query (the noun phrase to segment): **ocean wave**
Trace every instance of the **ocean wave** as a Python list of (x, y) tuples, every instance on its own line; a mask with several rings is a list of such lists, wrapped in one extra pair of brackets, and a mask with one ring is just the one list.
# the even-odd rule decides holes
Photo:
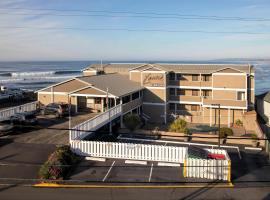
[[(14, 77), (0, 80), (0, 83), (15, 83), (20, 82), (27, 83), (25, 82), (35, 83), (36, 81), (40, 81), (41, 79), (41, 77), (37, 77), (39, 76), (35, 77), (18, 77), (14, 78)], [(76, 77), (71, 75), (69, 76), (48, 76), (42, 77), (42, 80), (47, 80), (47, 81), (49, 80), (60, 81)]]
[(22, 78), (26, 77), (43, 77), (55, 75), (59, 75), (72, 74), (77, 74), (81, 72), (78, 70), (60, 70), (58, 71), (44, 71), (38, 72), (40, 71), (26, 72), (4, 72), (0, 73), (0, 76), (5, 77), (18, 77)]

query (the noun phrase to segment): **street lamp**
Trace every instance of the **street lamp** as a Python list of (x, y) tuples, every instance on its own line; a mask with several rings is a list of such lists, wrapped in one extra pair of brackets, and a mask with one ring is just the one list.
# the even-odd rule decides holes
[(214, 107), (218, 107), (218, 120), (219, 118), (218, 123), (218, 130), (219, 128), (218, 134), (219, 132), (218, 137), (218, 147), (220, 147), (220, 104), (210, 104)]

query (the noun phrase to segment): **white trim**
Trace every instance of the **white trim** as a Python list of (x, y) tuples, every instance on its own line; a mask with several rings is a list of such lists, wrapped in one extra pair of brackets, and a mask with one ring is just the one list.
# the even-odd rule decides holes
[(84, 72), (88, 73), (91, 72), (89, 73), (95, 72), (94, 75), (97, 75), (97, 71), (92, 70), (94, 71), (86, 70), (81, 72), (85, 73)]
[(213, 75), (227, 75), (240, 76), (246, 76), (246, 73), (242, 72), (243, 73), (213, 73)]
[(224, 68), (216, 70), (215, 72), (214, 70), (214, 73), (217, 72), (228, 69), (232, 69), (241, 73), (246, 73), (238, 69), (236, 69), (232, 67), (224, 67)]
[(77, 89), (68, 93), (69, 94), (71, 94), (85, 89), (90, 88), (92, 87), (90, 86), (85, 86), (85, 87)]
[[(140, 73), (161, 73), (165, 74), (167, 72), (165, 71), (143, 71)], [(147, 70), (147, 69), (146, 68), (146, 70)]]
[[(150, 65), (146, 63), (144, 63), (138, 66), (130, 69), (129, 71), (134, 71), (135, 69), (143, 67), (143, 66)], [(128, 63), (128, 64), (136, 64), (136, 63)], [(111, 64), (115, 64), (115, 63), (111, 63)], [(117, 64), (117, 63), (116, 64)], [(121, 63), (120, 63), (121, 64)]]
[(213, 88), (211, 87), (207, 87), (193, 86), (174, 86), (170, 85), (166, 87), (169, 88), (173, 88), (188, 89), (201, 89), (210, 90)]
[[(88, 94), (72, 94), (69, 96), (77, 96), (90, 97), (107, 97), (106, 95), (102, 95)], [(108, 95), (108, 97), (112, 98), (115, 98), (115, 96)]]
[[(229, 109), (227, 108), (234, 109), (241, 109), (245, 110), (248, 108), (244, 107), (232, 106), (220, 106), (220, 108), (225, 108)], [(213, 108), (217, 108), (217, 106), (207, 105), (202, 105), (202, 107)]]
[(245, 92), (247, 90), (244, 88), (214, 88), (216, 87), (212, 88), (212, 90), (216, 90), (227, 91), (241, 91)]
[(40, 94), (50, 94), (51, 95), (53, 93), (55, 95), (68, 95), (68, 93), (64, 92), (42, 92), (42, 91), (38, 93)]
[(149, 105), (162, 106), (166, 105), (166, 103), (157, 103), (147, 102), (143, 102), (143, 105)]
[(133, 70), (128, 72), (131, 72), (129, 73), (136, 72), (137, 73), (141, 71), (137, 70)]
[(178, 103), (183, 104), (189, 104), (202, 105), (202, 102), (198, 102), (186, 101), (167, 101), (170, 103), (176, 103), (180, 104)]
[(167, 88), (165, 87), (159, 87), (149, 86), (145, 86), (145, 88), (150, 89), (162, 89), (163, 90)]

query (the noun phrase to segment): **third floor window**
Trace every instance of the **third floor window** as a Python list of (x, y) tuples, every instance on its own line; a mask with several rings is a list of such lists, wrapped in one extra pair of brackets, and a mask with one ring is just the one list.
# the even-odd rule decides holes
[(192, 96), (199, 96), (199, 90), (192, 90)]
[(199, 80), (199, 76), (197, 75), (192, 75), (192, 81), (198, 81)]
[(180, 89), (178, 87), (177, 92), (177, 96), (180, 96), (181, 94), (181, 96), (186, 94), (185, 91), (186, 90)]

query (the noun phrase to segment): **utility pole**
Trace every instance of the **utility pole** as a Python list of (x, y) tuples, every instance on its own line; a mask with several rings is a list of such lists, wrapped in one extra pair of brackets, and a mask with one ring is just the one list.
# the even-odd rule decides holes
[(220, 149), (220, 138), (221, 140), (220, 135), (220, 120), (221, 122), (220, 115), (220, 104), (210, 104), (213, 106), (218, 108), (218, 146)]

